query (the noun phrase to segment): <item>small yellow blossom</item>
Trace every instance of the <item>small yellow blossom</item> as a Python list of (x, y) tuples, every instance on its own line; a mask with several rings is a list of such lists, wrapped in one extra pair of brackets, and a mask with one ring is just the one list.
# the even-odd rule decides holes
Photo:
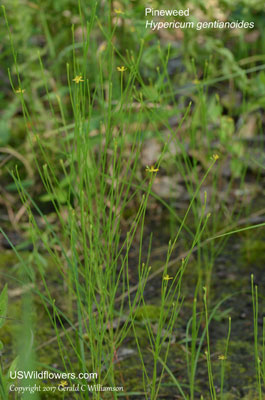
[(227, 359), (226, 358), (225, 355), (220, 355), (219, 354), (218, 359), (223, 361)]
[(15, 93), (19, 94), (20, 93), (24, 93), (25, 91), (25, 89), (17, 88), (19, 89), (15, 90)]
[(120, 66), (122, 67), (117, 67), (117, 71), (122, 72), (124, 72), (128, 69), (124, 67), (126, 66)]
[(77, 75), (73, 80), (77, 85), (79, 82), (84, 82), (84, 80), (83, 80), (81, 75)]
[(217, 154), (213, 154), (213, 157), (212, 155), (213, 160), (217, 161), (219, 159), (219, 155)]
[(150, 173), (158, 172), (159, 170), (160, 169), (156, 168), (152, 165), (151, 167), (147, 166), (146, 167), (146, 171)]
[(196, 85), (200, 84), (200, 81), (197, 79), (195, 79), (191, 82)]
[(168, 274), (163, 277), (163, 279), (166, 281), (168, 281), (174, 278), (172, 276), (171, 278)]
[(66, 381), (61, 381), (59, 385), (59, 386), (64, 387), (68, 385), (68, 382)]
[(124, 12), (120, 9), (114, 9), (114, 12), (117, 14), (124, 14)]

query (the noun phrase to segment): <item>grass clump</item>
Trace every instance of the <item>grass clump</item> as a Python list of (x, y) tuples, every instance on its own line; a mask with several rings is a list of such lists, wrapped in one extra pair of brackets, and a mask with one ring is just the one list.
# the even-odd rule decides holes
[[(241, 32), (237, 33), (240, 44), (234, 53), (226, 44), (228, 33), (221, 39), (208, 32), (196, 39), (193, 31), (183, 31), (180, 51), (176, 46), (163, 46), (163, 39), (145, 30), (139, 16), (144, 5), (139, 0), (125, 9), (108, 2), (104, 10), (93, 1), (89, 10), (79, 0), (77, 8), (67, 0), (54, 6), (55, 11), (71, 22), (61, 35), (55, 35), (54, 15), (46, 13), (46, 6), (28, 4), (32, 12), (25, 13), (25, 21), (3, 7), (10, 49), (8, 75), (12, 90), (10, 106), (3, 115), (8, 130), (16, 112), (19, 131), (24, 122), (23, 135), (12, 142), (8, 135), (2, 137), (3, 153), (13, 157), (2, 162), (8, 167), (4, 177), (9, 186), (7, 192), (18, 194), (12, 204), (20, 204), (17, 214), (4, 200), (13, 229), (21, 228), (22, 243), (16, 245), (4, 230), (0, 228), (6, 243), (16, 254), (18, 261), (7, 278), (21, 286), (21, 328), (25, 334), (18, 341), (17, 358), (1, 372), (1, 394), (4, 400), (8, 398), (10, 368), (26, 371), (43, 370), (67, 374), (67, 380), (52, 380), (58, 398), (67, 398), (66, 388), (79, 388), (70, 395), (74, 397), (101, 399), (103, 390), (90, 389), (91, 385), (124, 388), (122, 393), (111, 391), (111, 398), (140, 396), (151, 400), (177, 392), (182, 399), (208, 398), (224, 400), (229, 392), (227, 381), (233, 344), (231, 320), (229, 316), (222, 353), (215, 357), (212, 331), (233, 308), (221, 309), (236, 293), (217, 298), (215, 268), (231, 236), (265, 226), (263, 221), (252, 224), (248, 204), (257, 191), (245, 190), (251, 167), (246, 130), (251, 126), (251, 140), (261, 132), (262, 118), (259, 108), (262, 102), (251, 88), (256, 80), (263, 81), (263, 57), (251, 58)], [(254, 335), (253, 391), (262, 399), (264, 383), (264, 333), (259, 330), (259, 294), (252, 277), (251, 286)], [(259, 11), (259, 2), (255, 0), (246, 13), (238, 1), (231, 9), (224, 3), (218, 12), (228, 12), (232, 21), (238, 13), (251, 18)], [(38, 310), (45, 310), (51, 335), (45, 343), (38, 343)], [(171, 352), (175, 345), (183, 350), (184, 377), (172, 369)], [(161, 233), (149, 227), (160, 218), (160, 225), (168, 221), (166, 247), (155, 249)], [(45, 46), (35, 45), (30, 32), (34, 19), (41, 22)], [(127, 361), (126, 357), (132, 357), (137, 367), (132, 369), (138, 379), (136, 387), (132, 387), (135, 377), (127, 383), (128, 376), (123, 368)], [(209, 21), (215, 17), (214, 8), (196, 7), (193, 1), (194, 18), (199, 20), (199, 9)], [(44, 351), (51, 345), (56, 347), (57, 360), (45, 360)], [(183, 86), (176, 82), (178, 69), (183, 79)], [(6, 310), (6, 288), (0, 298)], [(136, 29), (130, 23), (130, 15), (135, 15)], [(26, 388), (27, 379), (14, 382)], [(34, 398), (45, 398), (45, 393), (34, 393)], [(95, 374), (92, 379), (85, 377), (88, 372)], [(222, 82), (230, 82), (228, 92)], [(260, 164), (256, 182), (261, 178)], [(200, 37), (207, 43), (202, 49)], [(18, 146), (15, 152), (8, 144)], [(26, 49), (29, 40), (34, 44)]]

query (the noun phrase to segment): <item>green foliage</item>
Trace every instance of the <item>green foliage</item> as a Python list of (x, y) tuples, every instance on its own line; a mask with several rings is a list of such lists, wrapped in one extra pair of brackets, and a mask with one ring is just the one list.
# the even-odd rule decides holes
[(7, 313), (8, 297), (7, 290), (7, 286), (6, 284), (0, 295), (0, 314), (1, 318), (0, 322), (0, 326), (1, 328), (4, 323), (4, 321)]
[[(3, 325), (4, 324), (7, 313), (8, 300), (7, 285), (5, 285), (0, 295), (0, 330)], [(1, 397), (3, 400), (7, 399), (6, 384), (6, 378), (3, 373), (2, 371), (2, 367), (0, 365), (0, 391)], [(0, 350), (1, 352), (3, 348), (3, 344), (0, 340)]]
[[(183, 398), (194, 399), (200, 386), (198, 362), (204, 360), (204, 370), (208, 370), (211, 399), (217, 399), (216, 378), (211, 356), (211, 319), (221, 323), (231, 307), (219, 312), (218, 307), (224, 300), (214, 299), (212, 280), (216, 259), (222, 252), (228, 237), (239, 232), (264, 227), (264, 223), (236, 227), (250, 198), (237, 197), (236, 192), (242, 193), (248, 168), (249, 141), (258, 139), (262, 130), (265, 89), (264, 61), (263, 2), (237, 0), (232, 4), (225, 0), (206, 6), (205, 1), (168, 1), (167, 7), (190, 7), (194, 21), (224, 18), (231, 21), (239, 19), (255, 20), (255, 31), (185, 30), (181, 32), (152, 32), (144, 28), (144, 2), (140, 0), (119, 2), (122, 12), (118, 14), (114, 2), (90, 2), (67, 0), (56, 2), (50, 0), (36, 2), (4, 1), (6, 14), (0, 28), (3, 39), (1, 56), (3, 81), (3, 93), (0, 98), (3, 112), (0, 128), (0, 146), (5, 147), (1, 161), (7, 168), (3, 173), (6, 195), (4, 205), (13, 200), (7, 211), (15, 228), (19, 220), (32, 250), (30, 254), (21, 256), (24, 242), (12, 247), (19, 259), (18, 269), (29, 284), (34, 284), (34, 289), (49, 319), (49, 327), (57, 344), (57, 355), (62, 371), (96, 371), (102, 384), (114, 385), (122, 376), (118, 353), (128, 337), (138, 352), (142, 374), (142, 385), (145, 398), (154, 400), (163, 394), (166, 373)], [(169, 367), (171, 344), (183, 304), (190, 299), (182, 298), (187, 269), (193, 267), (189, 288), (196, 282), (196, 293), (185, 337), (180, 343), (185, 342), (188, 388), (177, 379)], [(152, 240), (145, 221), (154, 217), (157, 209), (162, 215), (166, 209), (170, 223), (170, 237), (165, 258), (157, 268), (151, 268)], [(30, 369), (34, 365), (32, 333), (37, 330), (28, 312), (34, 303), (29, 294), (24, 300), (23, 326), (27, 327), (19, 365)], [(258, 296), (252, 285), (257, 386), (261, 394), (261, 373), (259, 365), (258, 328)], [(221, 399), (225, 399), (225, 370), (231, 326), (229, 319), (227, 339), (222, 351), (220, 389)], [(242, 251), (248, 262), (257, 262), (253, 254), (263, 248), (262, 244), (253, 242)], [(155, 277), (158, 295), (154, 306), (147, 297), (148, 282)], [(1, 326), (6, 315), (7, 291), (6, 286), (0, 296)], [(1, 373), (2, 398), (6, 398), (7, 377)], [(172, 260), (176, 249), (184, 255)], [(16, 369), (17, 358), (9, 368)], [(185, 195), (178, 200), (180, 188)], [(135, 245), (138, 255), (132, 256)], [(158, 1), (152, 7), (162, 7)]]

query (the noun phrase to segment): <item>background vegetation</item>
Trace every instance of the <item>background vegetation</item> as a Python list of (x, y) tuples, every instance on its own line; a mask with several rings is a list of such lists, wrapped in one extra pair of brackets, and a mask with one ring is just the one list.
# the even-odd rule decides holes
[[(265, 324), (262, 316), (264, 277), (264, 138), (265, 68), (264, 5), (262, 0), (210, 1), (167, 1), (166, 8), (190, 8), (191, 21), (255, 21), (255, 29), (166, 30), (152, 31), (145, 28), (144, 4), (141, 0), (116, 2), (30, 1), (5, 1), (1, 18), (1, 82), (0, 163), (1, 253), (0, 262), (3, 286), (0, 299), (2, 348), (1, 353), (1, 395), (3, 399), (21, 397), (9, 392), (11, 370), (45, 370), (67, 372), (97, 372), (99, 378), (93, 384), (124, 387), (124, 393), (83, 392), (75, 393), (59, 391), (60, 381), (29, 380), (15, 381), (16, 386), (40, 385), (44, 387), (56, 386), (56, 392), (48, 395), (43, 391), (22, 398), (100, 398), (263, 399), (265, 377)], [(66, 387), (88, 382), (68, 379)], [(160, 3), (153, 1), (152, 8), (161, 8)]]

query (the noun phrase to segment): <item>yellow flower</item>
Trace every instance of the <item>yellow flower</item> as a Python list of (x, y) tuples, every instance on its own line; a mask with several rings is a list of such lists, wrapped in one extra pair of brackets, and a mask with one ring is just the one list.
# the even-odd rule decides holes
[(197, 79), (195, 79), (191, 82), (196, 85), (200, 84), (200, 81)]
[(117, 14), (124, 14), (124, 12), (122, 10), (118, 9), (114, 9), (114, 12)]
[(83, 80), (81, 75), (77, 75), (73, 80), (77, 85), (79, 82), (83, 82), (85, 80)]
[(217, 154), (213, 154), (213, 157), (212, 155), (213, 160), (217, 161), (219, 159), (219, 155)]
[(117, 70), (120, 72), (124, 72), (128, 69), (124, 67), (126, 66), (120, 66), (122, 67), (117, 67)]
[(59, 386), (64, 387), (68, 385), (68, 382), (66, 381), (61, 381), (59, 385)]
[(219, 354), (218, 359), (224, 361), (226, 359), (225, 355), (220, 355)]
[(19, 89), (15, 90), (15, 93), (19, 94), (20, 93), (24, 93), (25, 91), (25, 89), (17, 88)]
[(146, 171), (150, 173), (158, 172), (159, 170), (160, 169), (156, 168), (152, 165), (151, 167), (147, 166), (146, 167)]
[(174, 278), (172, 276), (171, 278), (168, 274), (163, 277), (163, 279), (166, 281), (168, 281)]

